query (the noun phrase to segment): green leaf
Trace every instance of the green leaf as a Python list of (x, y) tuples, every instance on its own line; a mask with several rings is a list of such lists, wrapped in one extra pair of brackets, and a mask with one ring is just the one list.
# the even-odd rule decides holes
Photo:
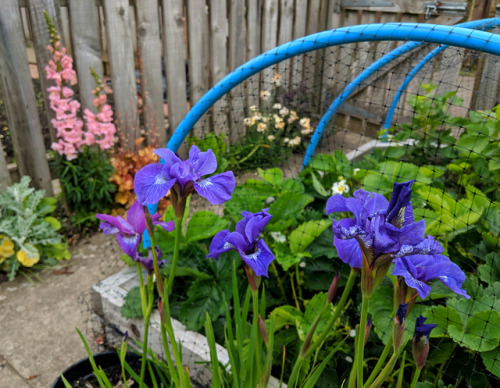
[(322, 171), (331, 172), (336, 172), (336, 168), (335, 159), (332, 155), (326, 154), (318, 154), (309, 162), (308, 166), (314, 169)]
[(283, 174), (282, 170), (278, 168), (274, 168), (265, 170), (265, 171), (259, 168), (258, 167), (258, 172), (262, 179), (277, 188), (280, 188), (283, 182)]
[(462, 346), (470, 349), (474, 351), (486, 352), (492, 350), (497, 347), (500, 340), (500, 330), (497, 329), (500, 327), (500, 315), (499, 311), (489, 310), (479, 312), (470, 317), (465, 328), (454, 326), (449, 326), (448, 330), (451, 338)]
[(59, 230), (61, 227), (61, 223), (55, 217), (47, 216), (49, 217), (45, 217), (44, 220), (45, 221), (52, 225), (55, 230)]
[(482, 352), (481, 355), (483, 362), (487, 370), (496, 376), (500, 378), (500, 347), (496, 347), (496, 348), (490, 351), (486, 352)]
[(467, 156), (474, 154), (481, 154), (484, 149), (488, 146), (489, 142), (489, 137), (485, 135), (478, 133), (474, 133), (471, 131), (466, 131), (460, 138), (455, 145), (462, 155)]
[(143, 316), (141, 301), (140, 290), (139, 285), (130, 290), (125, 297), (125, 301), (120, 310), (123, 317), (129, 319), (138, 318), (142, 318)]
[(57, 206), (57, 199), (53, 197), (45, 197), (41, 199), (38, 209), (39, 213), (43, 216), (43, 215), (52, 214), (55, 210)]
[(286, 245), (275, 241), (273, 245), (276, 262), (286, 271), (291, 267), (299, 263), (304, 257), (308, 257), (310, 256), (308, 252), (302, 252), (292, 253), (288, 250)]
[(425, 312), (424, 317), (429, 319), (424, 323), (429, 324), (437, 324), (438, 326), (431, 331), (430, 338), (443, 337), (447, 336), (449, 326), (463, 327), (461, 318), (458, 312), (453, 308), (449, 306), (432, 306), (429, 310)]
[(300, 225), (291, 233), (289, 238), (290, 244), (290, 249), (291, 253), (296, 253), (304, 251), (308, 246), (332, 223), (328, 220), (323, 220), (319, 221), (309, 221), (304, 223)]
[(273, 217), (267, 227), (267, 231), (281, 231), (287, 228), (302, 214), (306, 206), (313, 201), (313, 196), (308, 195), (297, 192), (285, 191), (269, 206), (269, 213), (273, 215)]
[(210, 238), (211, 237), (221, 230), (227, 228), (228, 224), (227, 220), (218, 216), (210, 211), (199, 211), (194, 213), (189, 222), (186, 233), (186, 242), (189, 243), (204, 239)]
[(258, 191), (246, 185), (237, 186), (233, 192), (232, 199), (225, 203), (224, 211), (230, 214), (234, 221), (238, 221), (241, 217), (241, 212), (243, 209), (253, 213), (258, 212), (262, 210), (263, 204)]
[(493, 252), (489, 252), (485, 257), (485, 263), (478, 266), (479, 279), (486, 283), (491, 283), (496, 281), (500, 281), (500, 254)]
[(313, 187), (316, 191), (319, 194), (325, 197), (326, 197), (330, 194), (328, 192), (319, 181), (317, 178), (315, 173), (311, 171), (311, 175)]

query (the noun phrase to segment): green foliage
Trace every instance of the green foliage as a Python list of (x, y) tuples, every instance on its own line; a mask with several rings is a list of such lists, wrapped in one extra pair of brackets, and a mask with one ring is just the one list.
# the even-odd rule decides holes
[(94, 216), (96, 212), (105, 212), (106, 209), (110, 209), (113, 203), (113, 194), (117, 188), (110, 180), (114, 172), (114, 168), (108, 159), (106, 154), (99, 149), (90, 147), (85, 147), (83, 151), (79, 153), (76, 159), (68, 161), (65, 157), (57, 155), (53, 163), (60, 181), (60, 183), (65, 202), (71, 211), (75, 212), (76, 218), (76, 222), (86, 222), (95, 220)]
[(34, 189), (29, 187), (30, 177), (23, 177), (20, 182), (15, 184), (0, 192), (0, 270), (6, 271), (10, 280), (14, 278), (19, 269), (44, 264), (54, 264), (56, 260), (69, 259), (70, 255), (66, 245), (63, 241), (62, 237), (57, 231), (61, 226), (60, 222), (52, 216), (56, 206), (56, 198), (44, 197), (44, 191)]

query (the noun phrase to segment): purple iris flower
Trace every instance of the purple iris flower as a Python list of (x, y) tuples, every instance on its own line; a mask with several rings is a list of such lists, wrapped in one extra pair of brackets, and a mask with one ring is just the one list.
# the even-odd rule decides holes
[(466, 298), (470, 298), (465, 291), (461, 287), (465, 279), (465, 275), (457, 265), (452, 262), (446, 256), (438, 254), (434, 255), (420, 255), (420, 254), (407, 257), (402, 257), (394, 261), (395, 265), (393, 275), (402, 276), (409, 287), (414, 288), (423, 300), (430, 294), (431, 287), (425, 283), (438, 279), (449, 288), (456, 293), (462, 295)]
[(183, 199), (194, 190), (200, 195), (208, 199), (211, 204), (221, 204), (231, 199), (235, 184), (234, 174), (230, 171), (218, 174), (202, 180), (202, 176), (216, 172), (217, 164), (216, 158), (212, 150), (201, 152), (197, 146), (193, 145), (189, 152), (189, 159), (183, 161), (172, 151), (166, 148), (161, 148), (154, 151), (155, 154), (162, 158), (165, 163), (155, 163), (147, 165), (136, 173), (134, 184), (135, 191), (140, 202), (145, 205), (155, 204), (173, 188), (179, 196), (179, 200)]
[[(332, 220), (334, 236), (334, 244), (337, 249), (340, 259), (354, 268), (362, 268), (362, 249), (372, 267), (377, 258), (383, 255), (391, 257), (403, 248), (414, 247), (425, 239), (425, 221), (414, 222), (412, 207), (410, 200), (411, 196), (411, 187), (413, 180), (402, 184), (395, 183), (390, 203), (381, 194), (371, 193), (361, 189), (353, 193), (354, 197), (346, 198), (339, 194), (332, 196), (327, 202), (326, 209), (327, 215), (336, 212), (350, 212), (354, 214), (354, 219), (346, 218), (339, 221)], [(420, 253), (417, 249), (412, 254)]]
[(421, 316), (417, 317), (414, 334), (414, 341), (419, 342), (423, 337), (425, 341), (429, 340), (430, 333), (436, 326), (437, 328), (437, 324), (426, 324), (424, 323), (427, 318), (423, 317), (424, 316)]
[[(127, 214), (127, 220), (125, 220), (120, 216), (114, 216), (103, 214), (96, 214), (96, 217), (101, 220), (100, 227), (104, 234), (117, 234), (118, 241), (123, 251), (132, 258), (136, 257), (138, 245), (146, 228), (146, 223), (144, 213), (144, 209), (140, 202), (135, 201), (128, 211)], [(159, 221), (162, 215), (155, 213), (152, 217), (153, 225), (159, 225), (165, 230), (169, 232), (174, 229), (174, 222), (172, 221), (167, 222)]]
[[(140, 263), (143, 268), (147, 271), (148, 275), (151, 275), (154, 271), (154, 261), (152, 253), (152, 249), (151, 246), (148, 250), (148, 256), (144, 258), (144, 255), (138, 252), (136, 256), (133, 260)], [(157, 245), (156, 248), (156, 252), (157, 258), (160, 258), (162, 253), (160, 249)], [(163, 267), (165, 263), (165, 260), (158, 260), (159, 269)]]
[(438, 325), (434, 324), (426, 324), (424, 323), (426, 319), (422, 316), (419, 316), (416, 321), (413, 341), (412, 346), (412, 351), (413, 357), (416, 363), (417, 368), (422, 369), (425, 365), (429, 350), (429, 340), (430, 332)]
[(244, 262), (252, 269), (256, 276), (264, 276), (268, 277), (268, 265), (274, 260), (274, 256), (264, 241), (260, 236), (264, 228), (273, 216), (268, 213), (268, 207), (260, 212), (252, 213), (246, 211), (242, 211), (243, 219), (236, 224), (235, 233), (228, 230), (223, 230), (217, 233), (212, 240), (207, 258), (213, 258), (218, 259), (219, 255), (230, 250), (237, 250)]

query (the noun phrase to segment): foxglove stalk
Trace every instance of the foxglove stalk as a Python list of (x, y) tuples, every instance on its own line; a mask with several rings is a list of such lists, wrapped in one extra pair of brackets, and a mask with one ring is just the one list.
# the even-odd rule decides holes
[(268, 277), (268, 266), (274, 259), (274, 255), (260, 236), (263, 230), (272, 217), (267, 208), (260, 212), (252, 213), (246, 211), (242, 211), (243, 219), (236, 224), (235, 233), (228, 230), (223, 230), (217, 233), (212, 240), (207, 258), (211, 258), (218, 259), (219, 255), (230, 250), (234, 250), (238, 252), (246, 265), (252, 269), (256, 276), (264, 276)]

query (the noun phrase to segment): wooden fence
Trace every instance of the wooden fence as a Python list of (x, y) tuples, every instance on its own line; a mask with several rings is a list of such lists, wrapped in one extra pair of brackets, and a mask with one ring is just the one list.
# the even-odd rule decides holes
[[(121, 138), (129, 141), (121, 145), (132, 147), (139, 128), (139, 121), (143, 123), (146, 136), (157, 133), (161, 144), (165, 144), (190, 107), (213, 85), (229, 72), (255, 56), (282, 43), (322, 30), (355, 24), (398, 21), (409, 22), (433, 22), (424, 18), (422, 2), (394, 1), (395, 7), (378, 8), (374, 7), (352, 8), (345, 6), (347, 0), (123, 0), (3, 0), (0, 15), (0, 82), (13, 141), (15, 155), (20, 175), (30, 175), (34, 180), (34, 185), (52, 192), (51, 179), (42, 138), (28, 63), (26, 43), (33, 47), (45, 101), (48, 106), (46, 90), (49, 85), (44, 76), (49, 54), (46, 48), (50, 41), (42, 11), (47, 10), (61, 34), (63, 43), (73, 57), (77, 72), (82, 109), (93, 109), (91, 91), (95, 86), (89, 72), (90, 65), (101, 75), (109, 73), (111, 81), (116, 120)], [(5, 187), (10, 181), (5, 159), (0, 152), (0, 186)], [(162, 71), (163, 57), (168, 106), (168, 114), (164, 115)], [(138, 109), (137, 77), (141, 80), (141, 103)], [(186, 77), (186, 65), (189, 64), (189, 81)], [(323, 78), (328, 81), (328, 71)]]

